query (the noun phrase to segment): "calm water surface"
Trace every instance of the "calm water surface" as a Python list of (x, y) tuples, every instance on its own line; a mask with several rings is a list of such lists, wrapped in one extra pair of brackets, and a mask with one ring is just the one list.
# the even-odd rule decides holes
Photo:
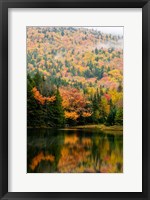
[(123, 173), (123, 135), (107, 134), (99, 130), (85, 129), (68, 130), (47, 129), (28, 129), (27, 146), (27, 172), (30, 173)]

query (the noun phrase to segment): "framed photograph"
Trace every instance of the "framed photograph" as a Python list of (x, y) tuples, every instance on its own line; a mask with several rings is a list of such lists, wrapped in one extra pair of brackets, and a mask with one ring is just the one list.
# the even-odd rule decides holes
[(149, 187), (150, 173), (149, 122), (149, 98), (150, 94), (149, 83), (150, 74), (149, 69), (149, 19), (150, 5), (149, 1), (136, 0), (132, 1), (120, 0), (105, 1), (99, 0), (93, 2), (90, 0), (76, 1), (26, 0), (5, 0), (0, 3), (1, 13), (0, 23), (1, 31), (1, 40), (0, 95), (1, 116), (0, 125), (1, 129), (0, 136), (1, 147), (0, 164), (0, 175), (1, 185), (0, 195), (1, 199), (42, 199), (63, 198), (75, 199), (90, 198), (109, 199), (113, 198), (126, 199), (150, 199)]

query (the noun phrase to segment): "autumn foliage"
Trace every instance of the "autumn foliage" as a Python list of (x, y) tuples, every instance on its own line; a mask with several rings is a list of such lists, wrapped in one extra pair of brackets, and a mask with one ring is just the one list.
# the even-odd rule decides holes
[(41, 152), (33, 158), (30, 166), (31, 169), (34, 170), (42, 160), (51, 161), (49, 162), (54, 162), (55, 158), (53, 155), (44, 155), (43, 152)]
[(28, 81), (28, 126), (53, 126), (57, 127), (59, 122), (62, 126), (69, 125), (69, 126), (81, 124), (93, 124), (104, 123), (110, 125), (119, 124), (123, 124), (123, 36), (119, 36), (100, 32), (96, 30), (84, 28), (64, 27), (27, 27), (27, 59)]
[(49, 97), (45, 97), (41, 95), (39, 91), (38, 91), (36, 87), (35, 86), (32, 90), (33, 94), (34, 94), (34, 98), (40, 103), (41, 103), (43, 106), (46, 101), (50, 102), (54, 102), (56, 99), (56, 97), (55, 96)]

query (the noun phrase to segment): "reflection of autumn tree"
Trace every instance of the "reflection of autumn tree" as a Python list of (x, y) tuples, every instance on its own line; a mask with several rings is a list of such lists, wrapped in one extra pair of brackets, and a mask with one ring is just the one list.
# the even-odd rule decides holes
[(110, 142), (108, 137), (107, 136), (103, 138), (102, 138), (98, 135), (92, 139), (87, 137), (83, 137), (81, 141), (77, 135), (78, 134), (73, 134), (75, 135), (67, 135), (65, 136), (64, 145), (62, 149), (61, 150), (61, 156), (57, 167), (59, 172), (103, 172), (108, 172), (112, 173), (120, 171), (121, 173), (122, 169), (121, 167), (122, 165), (122, 153), (120, 149), (116, 142), (115, 144), (114, 142), (114, 147), (112, 151), (110, 151)]
[[(28, 158), (28, 171), (31, 172), (37, 172), (41, 173), (45, 171), (50, 172), (54, 172), (57, 170), (57, 166), (60, 158), (61, 156), (61, 151), (64, 141), (64, 135), (62, 134), (55, 135), (57, 134), (54, 131), (53, 133), (49, 132), (49, 129), (41, 129), (40, 131), (40, 135), (39, 133), (37, 137), (37, 131), (35, 128), (31, 137), (28, 137), (28, 144), (30, 144), (28, 147), (28, 152), (30, 152), (30, 156)], [(35, 133), (35, 137), (34, 135)]]
[(84, 164), (85, 166), (88, 160), (89, 154), (90, 156), (90, 151), (86, 150), (85, 149), (86, 144), (84, 145), (80, 144), (80, 142), (78, 142), (74, 143), (74, 140), (69, 139), (69, 143), (68, 140), (67, 138), (67, 144), (62, 148), (61, 153), (61, 157), (58, 164), (58, 168), (57, 166), (59, 172), (82, 172), (84, 169)]
[(55, 159), (53, 155), (44, 155), (42, 151), (41, 153), (40, 153), (33, 158), (30, 166), (30, 167), (33, 171), (38, 165), (41, 161), (47, 161), (54, 162), (54, 158)]
[(95, 137), (97, 138), (94, 138), (92, 148), (91, 152), (92, 150), (91, 159), (93, 163), (94, 170), (97, 171), (97, 170), (100, 171), (101, 154), (100, 147), (101, 147), (100, 142), (101, 142), (99, 137)]
[(67, 173), (65, 172), (78, 173), (90, 173), (88, 172), (94, 173), (98, 172), (105, 173), (115, 173), (123, 171), (123, 159), (122, 140), (120, 136), (106, 135), (96, 132), (93, 134), (89, 132), (89, 136), (83, 132), (78, 132), (78, 130), (74, 130), (71, 134), (65, 132), (65, 134), (59, 130), (57, 132), (53, 130), (52, 132), (46, 129), (43, 129), (38, 133), (36, 129), (31, 131), (32, 135), (28, 136), (28, 153), (30, 152), (28, 159), (28, 172), (62, 172)]

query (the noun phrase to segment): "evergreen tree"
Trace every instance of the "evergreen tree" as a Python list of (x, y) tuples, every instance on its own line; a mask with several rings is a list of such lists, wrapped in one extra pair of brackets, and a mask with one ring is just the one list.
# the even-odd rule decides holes
[(56, 125), (56, 126), (60, 127), (64, 125), (65, 122), (64, 111), (62, 107), (62, 99), (59, 92), (59, 89), (57, 88), (56, 96), (56, 100), (54, 101), (52, 111), (53, 109), (53, 121)]
[(36, 86), (38, 89), (39, 90), (40, 90), (41, 82), (42, 82), (42, 78), (39, 72), (40, 71), (37, 71), (34, 77), (34, 81)]
[(96, 47), (95, 51), (96, 56), (99, 52), (97, 48)]
[(61, 33), (62, 36), (64, 36), (64, 30), (62, 30)]
[(116, 110), (116, 108), (112, 108), (111, 107), (110, 112), (107, 118), (107, 124), (112, 126), (113, 125), (115, 124)]
[(34, 86), (35, 88), (35, 83), (33, 79), (31, 78), (29, 74), (28, 73), (27, 80), (27, 126), (30, 127), (30, 126), (33, 127), (44, 125), (44, 113), (42, 107), (36, 100), (34, 97), (32, 90)]
[(115, 118), (115, 122), (116, 124), (120, 124), (123, 125), (123, 110), (124, 109), (120, 108), (118, 109), (117, 109)]

